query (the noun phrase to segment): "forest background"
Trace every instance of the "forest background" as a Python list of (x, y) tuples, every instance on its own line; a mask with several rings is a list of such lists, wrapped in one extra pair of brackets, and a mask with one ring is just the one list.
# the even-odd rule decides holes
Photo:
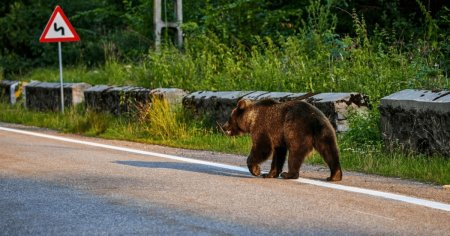
[[(33, 0), (3, 0), (0, 9), (0, 74), (5, 79), (25, 76), (37, 68), (57, 68), (56, 44), (40, 44), (38, 39), (55, 5), (61, 6), (81, 37), (81, 42), (63, 44), (63, 65), (77, 67), (76, 73), (79, 81), (85, 78), (80, 75), (96, 69), (100, 74), (88, 76), (85, 82), (123, 84), (129, 83), (146, 87), (178, 87), (189, 90), (210, 89), (222, 90), (237, 89), (291, 91), (307, 92), (350, 91), (367, 93), (375, 101), (387, 94), (405, 88), (440, 89), (449, 88), (448, 74), (450, 67), (450, 17), (449, 2), (444, 0), (372, 0), (366, 1), (356, 0), (299, 1), (279, 0), (223, 0), (183, 1), (185, 45), (183, 49), (178, 50), (168, 47), (157, 53), (153, 47), (153, 0), (81, 0), (77, 1)], [(163, 19), (174, 21), (173, 0), (163, 0)]]

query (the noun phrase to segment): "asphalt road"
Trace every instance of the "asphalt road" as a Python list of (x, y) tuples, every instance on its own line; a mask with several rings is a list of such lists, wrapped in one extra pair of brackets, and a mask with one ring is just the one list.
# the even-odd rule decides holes
[[(0, 130), (0, 235), (450, 235), (450, 211), (435, 209), (405, 202), (280, 179), (265, 179), (252, 177), (245, 172), (208, 165), (165, 158), (160, 156), (133, 153)], [(450, 204), (450, 191), (434, 186), (395, 179), (344, 172), (344, 180), (338, 186), (352, 186), (396, 193)], [(24, 130), (66, 137), (72, 139), (174, 155), (236, 166), (245, 166), (245, 157), (217, 153), (177, 149), (127, 142), (105, 140), (59, 134), (49, 131), (26, 127), (17, 127)], [(304, 166), (301, 176), (319, 182), (328, 176), (327, 170), (320, 167)], [(12, 126), (0, 123), (0, 127)]]

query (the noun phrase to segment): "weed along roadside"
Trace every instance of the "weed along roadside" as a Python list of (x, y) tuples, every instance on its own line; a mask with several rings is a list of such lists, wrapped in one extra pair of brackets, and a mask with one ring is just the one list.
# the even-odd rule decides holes
[[(272, 98), (279, 101), (302, 99), (315, 105), (324, 112), (338, 130), (338, 139), (344, 171), (351, 170), (374, 174), (412, 179), (443, 185), (450, 183), (450, 159), (444, 154), (420, 154), (416, 152), (394, 148), (386, 151), (380, 126), (380, 110), (372, 108), (366, 95), (355, 93), (320, 93), (322, 94), (257, 91), (200, 91), (188, 93), (180, 89), (148, 89), (130, 86), (121, 87), (105, 86), (86, 86), (81, 91), (64, 93), (78, 101), (82, 98), (83, 102), (73, 103), (64, 116), (50, 109), (35, 108), (27, 103), (29, 96), (16, 97), (16, 104), (10, 104), (11, 99), (3, 99), (11, 89), (7, 85), (13, 83), (1, 80), (2, 101), (0, 105), (0, 121), (50, 128), (61, 131), (111, 139), (119, 139), (193, 149), (199, 149), (247, 155), (252, 144), (248, 136), (231, 138), (223, 136), (217, 126), (215, 121), (223, 122), (238, 100), (243, 98), (257, 100), (265, 98)], [(307, 160), (308, 163), (323, 165), (323, 160), (315, 154)], [(56, 97), (58, 93), (52, 93), (45, 88), (47, 103), (52, 94)], [(38, 96), (32, 101), (38, 105)], [(27, 86), (34, 86), (32, 82), (23, 89), (27, 91)], [(51, 89), (51, 83), (47, 83)], [(377, 107), (376, 103), (372, 107)]]

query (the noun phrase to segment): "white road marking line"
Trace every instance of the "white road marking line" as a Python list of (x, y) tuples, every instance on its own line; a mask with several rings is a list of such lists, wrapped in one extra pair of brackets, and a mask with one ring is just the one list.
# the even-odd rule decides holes
[[(199, 160), (183, 157), (140, 150), (97, 143), (50, 135), (15, 129), (0, 127), (0, 130), (27, 135), (44, 138), (78, 144), (126, 152), (137, 154), (159, 157), (169, 159), (191, 163), (200, 164), (230, 170), (241, 172), (248, 173), (248, 169), (246, 168), (235, 166), (225, 164)], [(340, 185), (333, 183), (300, 178), (294, 181), (302, 183), (328, 188), (350, 192), (363, 194), (377, 197), (399, 201), (422, 206), (450, 212), (450, 204), (433, 201), (412, 197), (391, 193), (367, 189), (355, 187)]]

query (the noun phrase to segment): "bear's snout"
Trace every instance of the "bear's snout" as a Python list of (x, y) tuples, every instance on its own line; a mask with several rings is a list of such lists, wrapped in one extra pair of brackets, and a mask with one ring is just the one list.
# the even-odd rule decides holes
[(222, 132), (227, 135), (230, 136), (232, 135), (231, 128), (229, 124), (229, 122), (227, 122), (223, 125), (218, 124)]

